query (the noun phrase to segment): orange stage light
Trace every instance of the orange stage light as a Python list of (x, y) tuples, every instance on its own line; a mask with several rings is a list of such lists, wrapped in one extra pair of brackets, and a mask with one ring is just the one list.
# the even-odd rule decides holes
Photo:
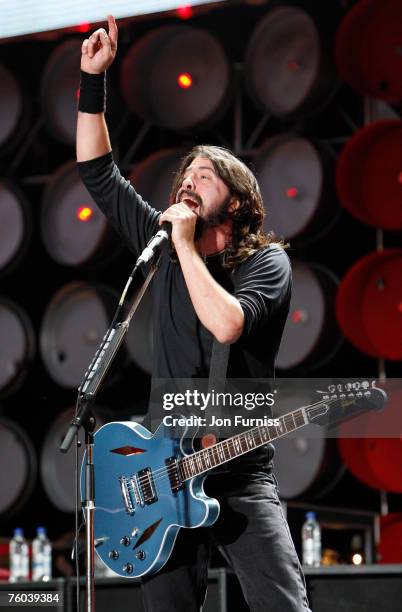
[(179, 86), (180, 87), (184, 89), (187, 89), (191, 87), (193, 83), (191, 75), (188, 73), (182, 73), (178, 75), (177, 82)]
[(77, 211), (77, 219), (80, 221), (85, 222), (89, 220), (93, 215), (93, 209), (87, 206), (81, 206)]

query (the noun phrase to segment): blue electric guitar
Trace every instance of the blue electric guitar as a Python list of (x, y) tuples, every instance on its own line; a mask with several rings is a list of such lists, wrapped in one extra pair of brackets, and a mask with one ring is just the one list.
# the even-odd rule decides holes
[[(349, 410), (368, 403), (376, 409), (383, 406), (386, 396), (382, 389), (372, 388), (361, 392), (327, 396), (322, 400), (310, 406), (302, 407), (279, 418), (278, 425), (256, 427), (196, 452), (188, 430), (184, 430), (181, 439), (171, 439), (168, 427), (161, 424), (153, 436), (143, 425), (131, 422), (115, 422), (104, 425), (95, 434), (93, 460), (95, 472), (95, 520), (94, 529), (96, 552), (104, 563), (119, 576), (134, 578), (157, 572), (169, 558), (179, 529), (208, 526), (215, 522), (219, 514), (219, 502), (205, 495), (203, 488), (203, 481), (210, 470), (327, 415), (330, 404), (338, 404), (345, 418)], [(80, 490), (84, 491), (84, 474), (82, 469)]]

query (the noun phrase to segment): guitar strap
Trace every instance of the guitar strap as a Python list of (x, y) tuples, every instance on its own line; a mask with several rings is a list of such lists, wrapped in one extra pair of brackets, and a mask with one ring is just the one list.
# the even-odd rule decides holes
[(230, 344), (223, 344), (219, 342), (214, 338), (211, 357), (211, 361), (210, 365), (208, 391), (212, 388), (213, 381), (218, 380), (224, 381), (226, 378), (230, 349)]
[[(224, 392), (228, 365), (230, 350), (230, 344), (225, 344), (218, 342), (215, 337), (213, 341), (209, 374), (208, 383), (208, 393), (213, 392)], [(201, 439), (201, 446), (205, 448), (215, 443), (219, 437), (219, 428), (208, 427), (207, 432)]]

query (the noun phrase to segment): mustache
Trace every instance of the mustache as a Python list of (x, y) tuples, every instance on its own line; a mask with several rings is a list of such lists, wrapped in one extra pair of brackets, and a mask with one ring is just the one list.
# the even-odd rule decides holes
[(176, 198), (177, 202), (181, 201), (182, 197), (185, 196), (194, 201), (199, 205), (201, 206), (202, 204), (202, 200), (200, 196), (195, 192), (190, 190), (184, 189), (180, 189), (177, 194)]

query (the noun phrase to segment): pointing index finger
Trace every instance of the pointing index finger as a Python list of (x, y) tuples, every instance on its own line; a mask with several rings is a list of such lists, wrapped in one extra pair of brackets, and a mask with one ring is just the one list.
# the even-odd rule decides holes
[(118, 30), (117, 25), (115, 19), (112, 15), (108, 15), (108, 27), (109, 31), (108, 34), (110, 39), (115, 45), (117, 44), (118, 34)]

